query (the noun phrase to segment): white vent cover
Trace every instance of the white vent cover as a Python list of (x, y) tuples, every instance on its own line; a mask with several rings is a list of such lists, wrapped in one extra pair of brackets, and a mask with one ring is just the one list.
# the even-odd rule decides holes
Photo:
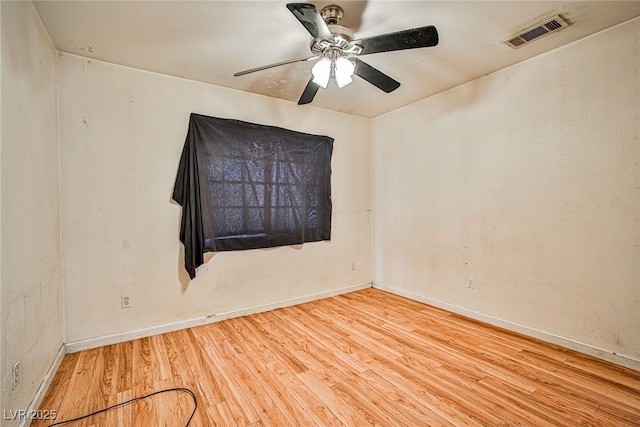
[(556, 15), (542, 22), (522, 31), (518, 34), (505, 40), (504, 43), (513, 48), (519, 48), (526, 44), (552, 33), (560, 30), (569, 26), (569, 23), (563, 19), (560, 15)]

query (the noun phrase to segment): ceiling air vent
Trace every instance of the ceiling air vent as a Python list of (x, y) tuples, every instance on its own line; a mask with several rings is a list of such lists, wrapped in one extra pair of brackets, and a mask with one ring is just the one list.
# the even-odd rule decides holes
[(547, 19), (542, 22), (522, 31), (518, 34), (505, 40), (504, 43), (513, 48), (518, 48), (542, 37), (565, 28), (570, 24), (559, 15), (554, 16), (554, 17)]

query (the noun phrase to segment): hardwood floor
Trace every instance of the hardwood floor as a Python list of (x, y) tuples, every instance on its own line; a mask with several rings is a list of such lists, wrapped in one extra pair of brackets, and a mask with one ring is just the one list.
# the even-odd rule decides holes
[[(190, 426), (479, 426), (640, 426), (640, 373), (493, 327), (375, 289), (369, 289), (283, 309), (66, 355), (40, 408), (57, 411), (59, 422), (152, 392), (177, 387), (191, 388), (197, 397), (197, 409)], [(67, 426), (184, 426), (195, 406), (190, 394), (172, 390)], [(36, 421), (32, 426), (46, 426), (52, 422)]]

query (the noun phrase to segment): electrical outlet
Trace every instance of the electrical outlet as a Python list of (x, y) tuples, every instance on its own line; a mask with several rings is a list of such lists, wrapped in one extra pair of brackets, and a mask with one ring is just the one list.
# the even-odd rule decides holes
[(356, 269), (356, 264), (355, 262), (351, 262), (351, 266), (350, 271), (355, 271)]
[(16, 361), (12, 367), (12, 391), (16, 389), (18, 385), (20, 377), (20, 361)]
[(131, 296), (127, 294), (123, 294), (122, 296), (121, 294), (121, 308), (123, 309), (132, 307), (132, 300)]
[(471, 290), (475, 290), (475, 280), (471, 277), (469, 277), (468, 280), (467, 284), (467, 288)]

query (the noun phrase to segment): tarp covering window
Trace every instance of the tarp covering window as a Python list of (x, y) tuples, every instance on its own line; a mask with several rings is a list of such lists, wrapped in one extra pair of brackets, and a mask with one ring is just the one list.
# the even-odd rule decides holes
[(179, 165), (172, 198), (183, 207), (180, 235), (185, 251), (185, 267), (191, 278), (195, 277), (197, 267), (202, 264), (204, 252), (252, 249), (296, 244), (330, 239), (332, 210), (330, 180), (333, 139), (327, 136), (313, 135), (280, 128), (227, 119), (191, 114), (188, 132)]

